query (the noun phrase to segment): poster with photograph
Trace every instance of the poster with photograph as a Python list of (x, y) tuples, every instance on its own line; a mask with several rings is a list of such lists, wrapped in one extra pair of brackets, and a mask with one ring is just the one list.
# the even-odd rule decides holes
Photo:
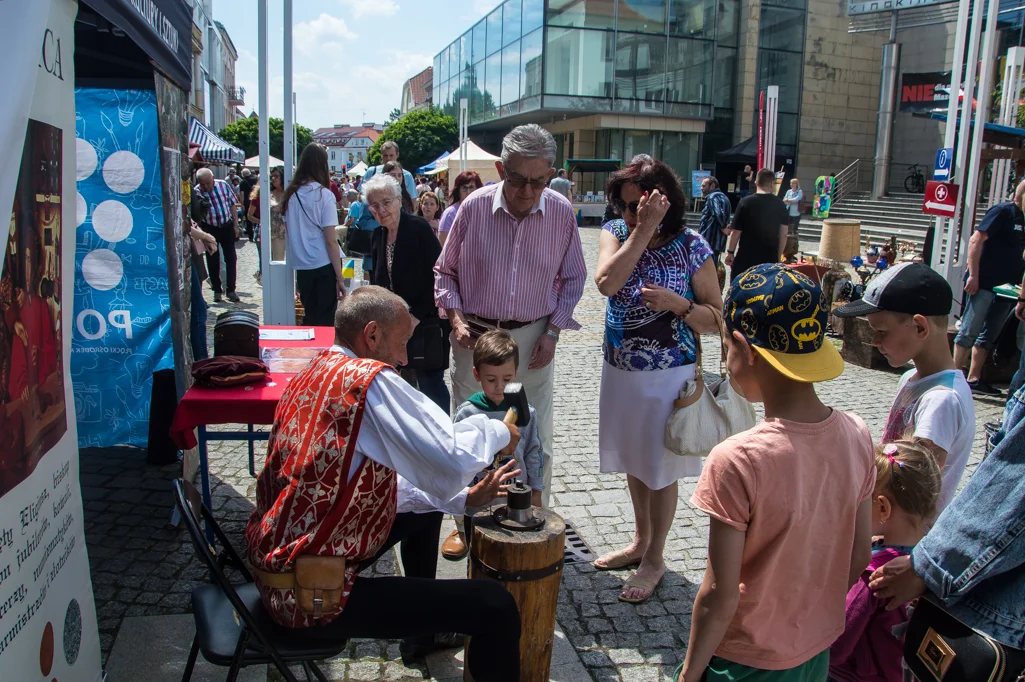
[(10, 219), (0, 231), (0, 523), (0, 679), (21, 682), (97, 682), (101, 679), (100, 647), (84, 530), (83, 505), (79, 480), (79, 456), (70, 369), (76, 203), (75, 187), (74, 26), (78, 4), (72, 0), (5, 0), (0, 3), (0, 42), (4, 43), (8, 70), (14, 65), (26, 71), (6, 74), (14, 86), (28, 74), (33, 86), (4, 94), (25, 99), (22, 115), (0, 108), (0, 138), (15, 151), (6, 160), (0, 177), (0, 200)]

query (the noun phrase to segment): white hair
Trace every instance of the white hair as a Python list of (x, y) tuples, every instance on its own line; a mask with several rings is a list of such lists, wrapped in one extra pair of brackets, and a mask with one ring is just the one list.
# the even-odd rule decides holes
[(401, 188), (397, 180), (389, 174), (381, 173), (377, 173), (368, 181), (362, 185), (362, 192), (369, 202), (371, 193), (382, 192), (386, 192), (393, 198), (397, 198), (401, 196)]
[(343, 298), (337, 309), (334, 320), (336, 341), (342, 345), (350, 347), (371, 321), (376, 321), (386, 334), (393, 329), (396, 323), (409, 314), (409, 306), (402, 298), (381, 286), (368, 285), (359, 288)]
[(555, 166), (557, 146), (554, 138), (551, 133), (536, 124), (531, 123), (519, 126), (511, 130), (504, 138), (502, 143), (501, 162), (506, 166), (513, 155), (517, 155), (525, 158), (544, 158), (550, 166)]
[(197, 171), (197, 180), (202, 180), (206, 178), (213, 178), (214, 176), (213, 172), (208, 168), (202, 168)]

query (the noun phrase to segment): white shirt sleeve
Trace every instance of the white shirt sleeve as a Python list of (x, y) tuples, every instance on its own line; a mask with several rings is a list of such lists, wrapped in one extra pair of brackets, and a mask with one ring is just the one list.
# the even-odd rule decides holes
[(409, 385), (395, 371), (383, 370), (377, 374), (367, 393), (365, 409), (357, 440), (356, 452), (396, 471), (416, 488), (442, 500), (451, 500), (472, 481), (475, 475), (491, 464), (495, 454), (510, 442), (509, 429), (501, 422), (479, 414), (456, 423), (426, 396)]
[(427, 513), (439, 511), (456, 516), (464, 516), (466, 508), (466, 499), (469, 489), (465, 488), (458, 493), (452, 499), (443, 500), (418, 489), (403, 476), (397, 475), (397, 513)]
[(318, 206), (319, 214), (318, 219), (318, 223), (321, 229), (338, 225), (338, 216), (336, 203), (334, 197), (329, 188), (322, 188), (319, 199)]
[(914, 419), (914, 437), (928, 440), (949, 453), (957, 435), (963, 427), (963, 414), (957, 394), (953, 390), (941, 389), (932, 389), (925, 392), (916, 404)]

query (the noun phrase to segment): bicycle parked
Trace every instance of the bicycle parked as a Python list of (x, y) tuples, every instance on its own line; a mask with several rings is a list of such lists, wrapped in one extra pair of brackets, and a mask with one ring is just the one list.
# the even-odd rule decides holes
[(919, 169), (921, 164), (915, 164), (909, 167), (907, 176), (904, 181), (904, 187), (907, 192), (912, 193), (923, 193), (925, 189), (926, 183), (923, 173)]

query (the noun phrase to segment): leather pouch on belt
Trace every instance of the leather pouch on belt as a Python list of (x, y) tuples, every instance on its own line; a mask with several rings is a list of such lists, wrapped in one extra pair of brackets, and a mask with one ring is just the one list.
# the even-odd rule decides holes
[(327, 615), (335, 615), (341, 612), (341, 602), (344, 586), (346, 561), (344, 557), (330, 556), (300, 555), (295, 561), (295, 592), (299, 608), (305, 613), (315, 618)]

